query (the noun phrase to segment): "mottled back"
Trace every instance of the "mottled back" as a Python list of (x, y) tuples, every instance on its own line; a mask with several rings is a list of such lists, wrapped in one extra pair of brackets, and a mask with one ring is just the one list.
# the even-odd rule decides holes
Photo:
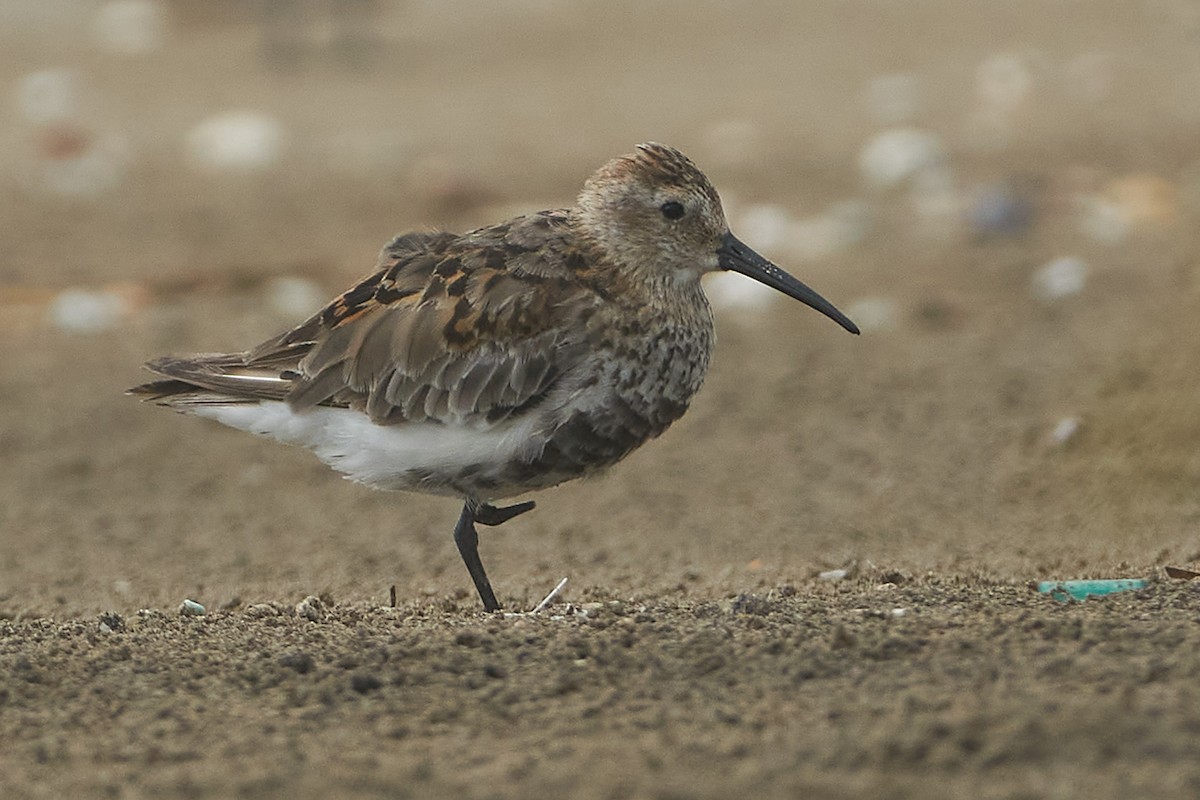
[(157, 360), (149, 365), (153, 371), (208, 391), (177, 397), (189, 387), (170, 383), (151, 384), (143, 391), (181, 402), (215, 403), (233, 400), (284, 399), (297, 410), (323, 404), (361, 409), (380, 425), (412, 421), (495, 422), (537, 401), (560, 374), (580, 357), (580, 329), (572, 320), (587, 318), (599, 299), (576, 274), (590, 262), (564, 211), (547, 211), (459, 236), (447, 233), (415, 233), (397, 237), (384, 248), (378, 268), (301, 325), (240, 355)]

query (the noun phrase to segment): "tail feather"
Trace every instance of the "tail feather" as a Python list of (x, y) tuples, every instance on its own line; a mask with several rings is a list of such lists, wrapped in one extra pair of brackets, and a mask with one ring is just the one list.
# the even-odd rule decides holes
[(161, 405), (173, 406), (216, 405), (255, 403), (262, 400), (284, 400), (294, 384), (287, 370), (259, 365), (247, 366), (244, 354), (203, 354), (186, 357), (163, 357), (147, 363), (147, 369), (166, 379), (151, 382), (130, 388), (127, 393)]
[(199, 406), (221, 406), (257, 404), (259, 399), (217, 393), (182, 381), (166, 380), (147, 383), (127, 389), (125, 394), (138, 397), (144, 402), (151, 402), (161, 406), (182, 409)]

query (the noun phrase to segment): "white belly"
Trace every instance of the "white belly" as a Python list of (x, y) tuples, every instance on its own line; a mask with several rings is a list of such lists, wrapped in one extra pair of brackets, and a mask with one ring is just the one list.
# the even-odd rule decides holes
[(431, 422), (408, 423), (386, 426), (374, 424), (365, 414), (345, 408), (318, 407), (296, 412), (282, 401), (262, 401), (257, 404), (217, 405), (196, 405), (187, 410), (198, 416), (213, 419), (231, 427), (311, 449), (320, 460), (354, 481), (385, 490), (411, 490), (459, 496), (464, 492), (439, 483), (438, 475), (451, 476), (481, 465), (499, 466), (514, 460), (524, 460), (536, 455), (537, 414), (479, 429)]

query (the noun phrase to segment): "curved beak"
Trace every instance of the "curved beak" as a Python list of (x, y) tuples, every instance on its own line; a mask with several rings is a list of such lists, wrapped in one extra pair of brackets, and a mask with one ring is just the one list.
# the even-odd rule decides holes
[(795, 299), (826, 315), (853, 334), (860, 334), (859, 328), (831, 303), (806, 285), (760, 255), (739, 240), (728, 231), (722, 239), (722, 243), (717, 252), (720, 269), (735, 271), (750, 277)]

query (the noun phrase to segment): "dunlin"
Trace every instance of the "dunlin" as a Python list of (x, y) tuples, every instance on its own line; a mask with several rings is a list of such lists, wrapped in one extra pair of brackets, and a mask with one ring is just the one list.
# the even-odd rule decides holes
[(574, 208), (539, 212), (462, 234), (409, 232), (386, 245), (376, 269), (304, 323), (245, 352), (159, 358), (145, 366), (165, 379), (135, 387), (131, 393), (172, 408), (313, 450), (318, 458), (350, 479), (371, 487), (454, 496), (464, 503), (453, 537), (487, 611), (500, 608), (478, 554), (477, 523), (494, 527), (534, 507), (532, 500), (498, 508), (492, 502), (581, 477), (611, 466), (682, 416), (707, 372), (714, 343), (713, 318), (699, 278), (717, 269), (741, 272), (822, 312), (854, 334), (858, 327), (827, 300), (738, 240), (729, 230), (717, 193), (705, 175), (678, 150), (652, 142), (604, 165), (586, 182)]

